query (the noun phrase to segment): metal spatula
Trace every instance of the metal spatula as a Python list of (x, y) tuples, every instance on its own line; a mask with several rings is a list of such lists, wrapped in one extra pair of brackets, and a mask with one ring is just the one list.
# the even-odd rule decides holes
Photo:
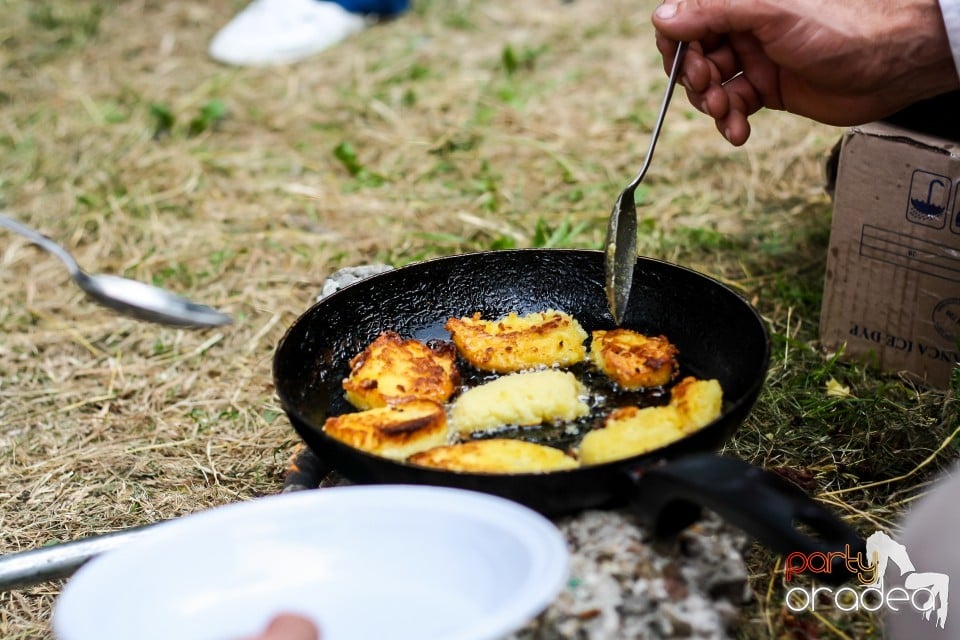
[(636, 188), (641, 182), (649, 167), (664, 118), (670, 102), (687, 45), (682, 42), (678, 47), (670, 73), (667, 87), (656, 122), (652, 131), (650, 144), (643, 164), (638, 174), (619, 195), (612, 210), (605, 243), (605, 290), (609, 308), (617, 325), (622, 324), (632, 288), (637, 246), (637, 216), (634, 196)]

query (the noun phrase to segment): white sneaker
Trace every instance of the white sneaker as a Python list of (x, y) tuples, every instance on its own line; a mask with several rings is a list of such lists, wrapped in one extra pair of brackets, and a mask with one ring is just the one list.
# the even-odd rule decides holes
[(209, 47), (209, 55), (219, 62), (240, 66), (265, 66), (292, 63), (308, 57), (334, 45), (365, 28), (368, 21), (361, 15), (348, 12), (335, 2), (319, 0), (254, 0), (215, 35)]

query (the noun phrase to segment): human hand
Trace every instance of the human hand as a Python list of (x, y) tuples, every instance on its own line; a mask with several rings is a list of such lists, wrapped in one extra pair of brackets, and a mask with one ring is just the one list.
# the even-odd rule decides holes
[(320, 640), (319, 629), (310, 620), (297, 614), (283, 613), (272, 618), (266, 628), (258, 635), (248, 637), (242, 640)]
[(665, 68), (670, 69), (678, 41), (690, 41), (680, 79), (693, 106), (713, 118), (719, 130), (733, 145), (742, 145), (751, 134), (748, 118), (763, 107), (789, 111), (827, 124), (847, 126), (885, 117), (917, 101), (958, 88), (960, 84), (937, 0), (791, 0), (665, 0), (653, 13), (657, 45), (663, 55)]

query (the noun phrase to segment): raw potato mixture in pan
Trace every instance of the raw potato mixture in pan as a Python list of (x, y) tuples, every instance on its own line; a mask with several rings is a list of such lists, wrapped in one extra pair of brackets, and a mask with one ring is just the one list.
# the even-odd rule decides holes
[(665, 446), (709, 424), (721, 414), (723, 398), (720, 382), (687, 376), (674, 383), (680, 372), (678, 349), (664, 336), (646, 336), (626, 328), (591, 333), (589, 351), (584, 344), (589, 336), (573, 316), (553, 309), (521, 316), (514, 313), (496, 320), (482, 320), (479, 313), (467, 318), (450, 318), (446, 325), (453, 342), (433, 341), (424, 343), (387, 330), (350, 361), (351, 371), (342, 383), (347, 401), (360, 411), (327, 418), (324, 433), (356, 448), (399, 461), (453, 471), (488, 473), (529, 473), (567, 469), (632, 457)]

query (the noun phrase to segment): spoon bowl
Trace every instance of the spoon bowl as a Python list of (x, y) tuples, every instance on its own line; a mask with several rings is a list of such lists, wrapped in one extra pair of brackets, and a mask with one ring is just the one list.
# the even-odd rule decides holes
[(651, 134), (651, 139), (641, 170), (619, 195), (613, 208), (609, 221), (605, 244), (605, 290), (609, 309), (617, 325), (622, 325), (632, 287), (634, 270), (636, 262), (637, 236), (637, 217), (635, 201), (635, 191), (643, 179), (649, 167), (660, 131), (667, 111), (688, 44), (682, 41), (678, 46), (658, 116)]
[(69, 270), (72, 279), (89, 297), (101, 305), (128, 316), (150, 322), (187, 328), (203, 328), (229, 324), (233, 321), (229, 316), (208, 306), (196, 303), (162, 288), (127, 278), (106, 274), (89, 274), (83, 271), (71, 254), (48, 237), (5, 215), (0, 215), (0, 225), (19, 234), (59, 258)]

